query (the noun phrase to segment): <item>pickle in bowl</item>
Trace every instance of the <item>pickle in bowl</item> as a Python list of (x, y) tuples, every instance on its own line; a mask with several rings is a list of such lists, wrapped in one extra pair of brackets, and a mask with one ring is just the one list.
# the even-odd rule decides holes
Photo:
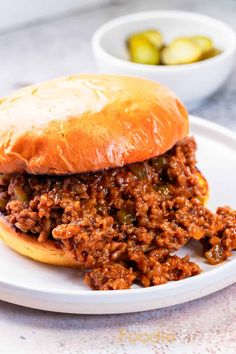
[(215, 47), (212, 39), (204, 35), (199, 35), (184, 37), (180, 37), (172, 40), (170, 44), (164, 43), (163, 37), (160, 31), (154, 29), (150, 29), (137, 33), (135, 33), (128, 38), (127, 43), (130, 59), (133, 62), (142, 64), (157, 65), (174, 65), (189, 64), (212, 58), (222, 53), (222, 51)]
[(208, 52), (212, 50), (213, 48), (213, 42), (209, 37), (203, 36), (192, 36), (194, 37), (190, 37), (190, 38), (193, 42), (199, 46), (203, 53), (203, 54)]
[(166, 65), (172, 65), (187, 64), (195, 62), (200, 60), (202, 56), (202, 51), (198, 45), (194, 43), (191, 39), (187, 38), (179, 38), (175, 40), (171, 43), (171, 44), (164, 48), (161, 54), (161, 62)]
[(159, 31), (155, 30), (151, 30), (153, 29), (149, 30), (139, 33), (139, 35), (141, 35), (148, 39), (159, 51), (163, 46), (163, 37), (162, 35)]
[(135, 35), (134, 35), (129, 38), (127, 43), (129, 51), (131, 61), (137, 63), (143, 64), (156, 65), (160, 63), (160, 54), (158, 50), (152, 42), (148, 40), (145, 36), (139, 34)]
[(214, 47), (211, 50), (205, 53), (204, 54), (202, 58), (202, 60), (204, 60), (212, 58), (222, 53), (222, 51)]

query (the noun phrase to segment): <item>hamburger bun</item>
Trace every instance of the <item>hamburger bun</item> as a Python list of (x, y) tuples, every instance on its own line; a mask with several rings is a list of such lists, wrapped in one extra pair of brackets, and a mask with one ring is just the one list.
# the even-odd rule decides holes
[(183, 105), (173, 93), (157, 83), (139, 78), (107, 75), (83, 74), (59, 79), (24, 88), (7, 97), (0, 99), (0, 172), (9, 174), (20, 172), (26, 172), (30, 174), (44, 174), (61, 175), (88, 172), (120, 166), (148, 159), (163, 154), (188, 134), (188, 115)]
[(71, 257), (60, 248), (56, 246), (55, 242), (51, 240), (46, 240), (48, 241), (42, 243), (38, 242), (37, 238), (32, 235), (24, 234), (18, 230), (18, 231), (7, 222), (3, 216), (0, 216), (0, 238), (5, 244), (18, 253), (26, 257), (39, 262), (43, 263), (57, 266), (70, 267), (80, 267), (80, 264), (72, 257)]
[[(0, 172), (6, 174), (19, 173), (61, 175), (89, 172), (140, 162), (165, 153), (188, 134), (189, 125), (187, 111), (175, 95), (167, 89), (157, 83), (138, 78), (107, 75), (87, 75), (83, 74), (67, 77), (24, 88), (7, 97), (0, 100), (0, 119), (1, 123), (0, 138)], [(0, 221), (0, 236), (5, 243), (15, 251), (33, 260), (52, 265), (68, 267), (81, 267), (80, 263), (63, 250), (56, 242), (50, 239), (42, 243), (38, 241), (35, 235), (25, 234), (11, 226), (2, 215)], [(208, 190), (208, 185), (201, 173), (197, 171), (197, 177), (204, 191), (205, 197), (202, 203), (207, 200)]]

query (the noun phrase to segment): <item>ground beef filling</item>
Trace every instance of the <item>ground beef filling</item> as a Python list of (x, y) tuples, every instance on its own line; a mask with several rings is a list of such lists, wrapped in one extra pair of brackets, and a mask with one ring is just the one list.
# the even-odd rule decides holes
[(18, 230), (33, 235), (41, 242), (45, 242), (48, 238), (52, 239), (72, 257), (76, 258), (84, 269), (88, 270), (84, 281), (94, 289), (105, 290), (130, 288), (134, 282), (146, 286), (162, 284), (170, 280), (178, 280), (201, 273), (199, 266), (189, 260), (188, 256), (181, 258), (173, 253), (185, 245), (192, 237), (203, 244), (203, 251), (210, 264), (217, 264), (227, 259), (236, 247), (236, 212), (227, 207), (218, 209), (215, 215), (203, 206), (206, 192), (206, 187), (196, 166), (195, 154), (196, 144), (193, 138), (185, 138), (164, 155), (120, 168), (94, 173), (63, 177), (43, 176), (33, 176), (25, 174), (12, 175), (2, 175), (0, 179), (0, 209), (10, 223)]

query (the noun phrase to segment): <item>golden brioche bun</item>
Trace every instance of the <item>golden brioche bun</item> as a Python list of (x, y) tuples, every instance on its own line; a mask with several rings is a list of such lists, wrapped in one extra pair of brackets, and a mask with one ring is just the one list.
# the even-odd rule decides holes
[(32, 259), (39, 262), (57, 266), (72, 267), (79, 267), (79, 263), (71, 257), (60, 248), (56, 246), (56, 243), (52, 240), (48, 240), (45, 242), (41, 243), (37, 241), (37, 237), (31, 236), (18, 231), (14, 228), (7, 222), (2, 215), (0, 218), (0, 237), (4, 242), (7, 245), (12, 249), (18, 253), (24, 256)]
[(24, 88), (7, 97), (0, 99), (0, 173), (7, 173), (26, 172), (30, 174), (72, 174), (92, 171), (119, 166), (145, 160), (162, 154), (168, 150), (178, 141), (185, 137), (188, 132), (188, 115), (183, 105), (173, 93), (157, 83), (139, 78), (93, 74), (82, 74), (59, 79)]
[[(60, 248), (56, 247), (56, 243), (52, 240), (48, 240), (42, 243), (38, 242), (36, 237), (25, 234), (21, 232), (17, 232), (5, 219), (4, 217), (0, 217), (0, 237), (4, 242), (6, 244), (15, 251), (20, 254), (27, 257), (39, 262), (57, 266), (70, 267), (74, 267), (83, 268), (83, 266), (75, 259), (71, 257)], [(204, 198), (200, 201), (205, 205), (206, 205), (209, 195), (209, 191), (208, 184), (206, 180), (199, 170), (196, 174), (200, 185), (204, 194)]]

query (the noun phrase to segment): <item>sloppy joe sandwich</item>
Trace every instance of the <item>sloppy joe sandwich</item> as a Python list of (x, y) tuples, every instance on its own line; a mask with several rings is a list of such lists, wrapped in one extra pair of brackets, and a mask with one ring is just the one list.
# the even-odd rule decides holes
[(135, 283), (147, 287), (200, 274), (201, 270), (187, 255), (183, 258), (176, 255), (176, 251), (193, 239), (202, 244), (202, 253), (211, 264), (217, 264), (227, 259), (236, 247), (236, 212), (227, 207), (220, 208), (214, 213), (207, 209), (205, 205), (208, 195), (208, 183), (196, 165), (196, 141), (188, 136), (189, 124), (187, 111), (177, 97), (166, 88), (154, 82), (138, 78), (107, 75), (85, 74), (58, 79), (24, 88), (0, 100), (0, 238), (15, 251), (36, 261), (63, 267), (77, 267), (85, 271), (84, 280), (92, 289), (101, 290), (128, 289)]

